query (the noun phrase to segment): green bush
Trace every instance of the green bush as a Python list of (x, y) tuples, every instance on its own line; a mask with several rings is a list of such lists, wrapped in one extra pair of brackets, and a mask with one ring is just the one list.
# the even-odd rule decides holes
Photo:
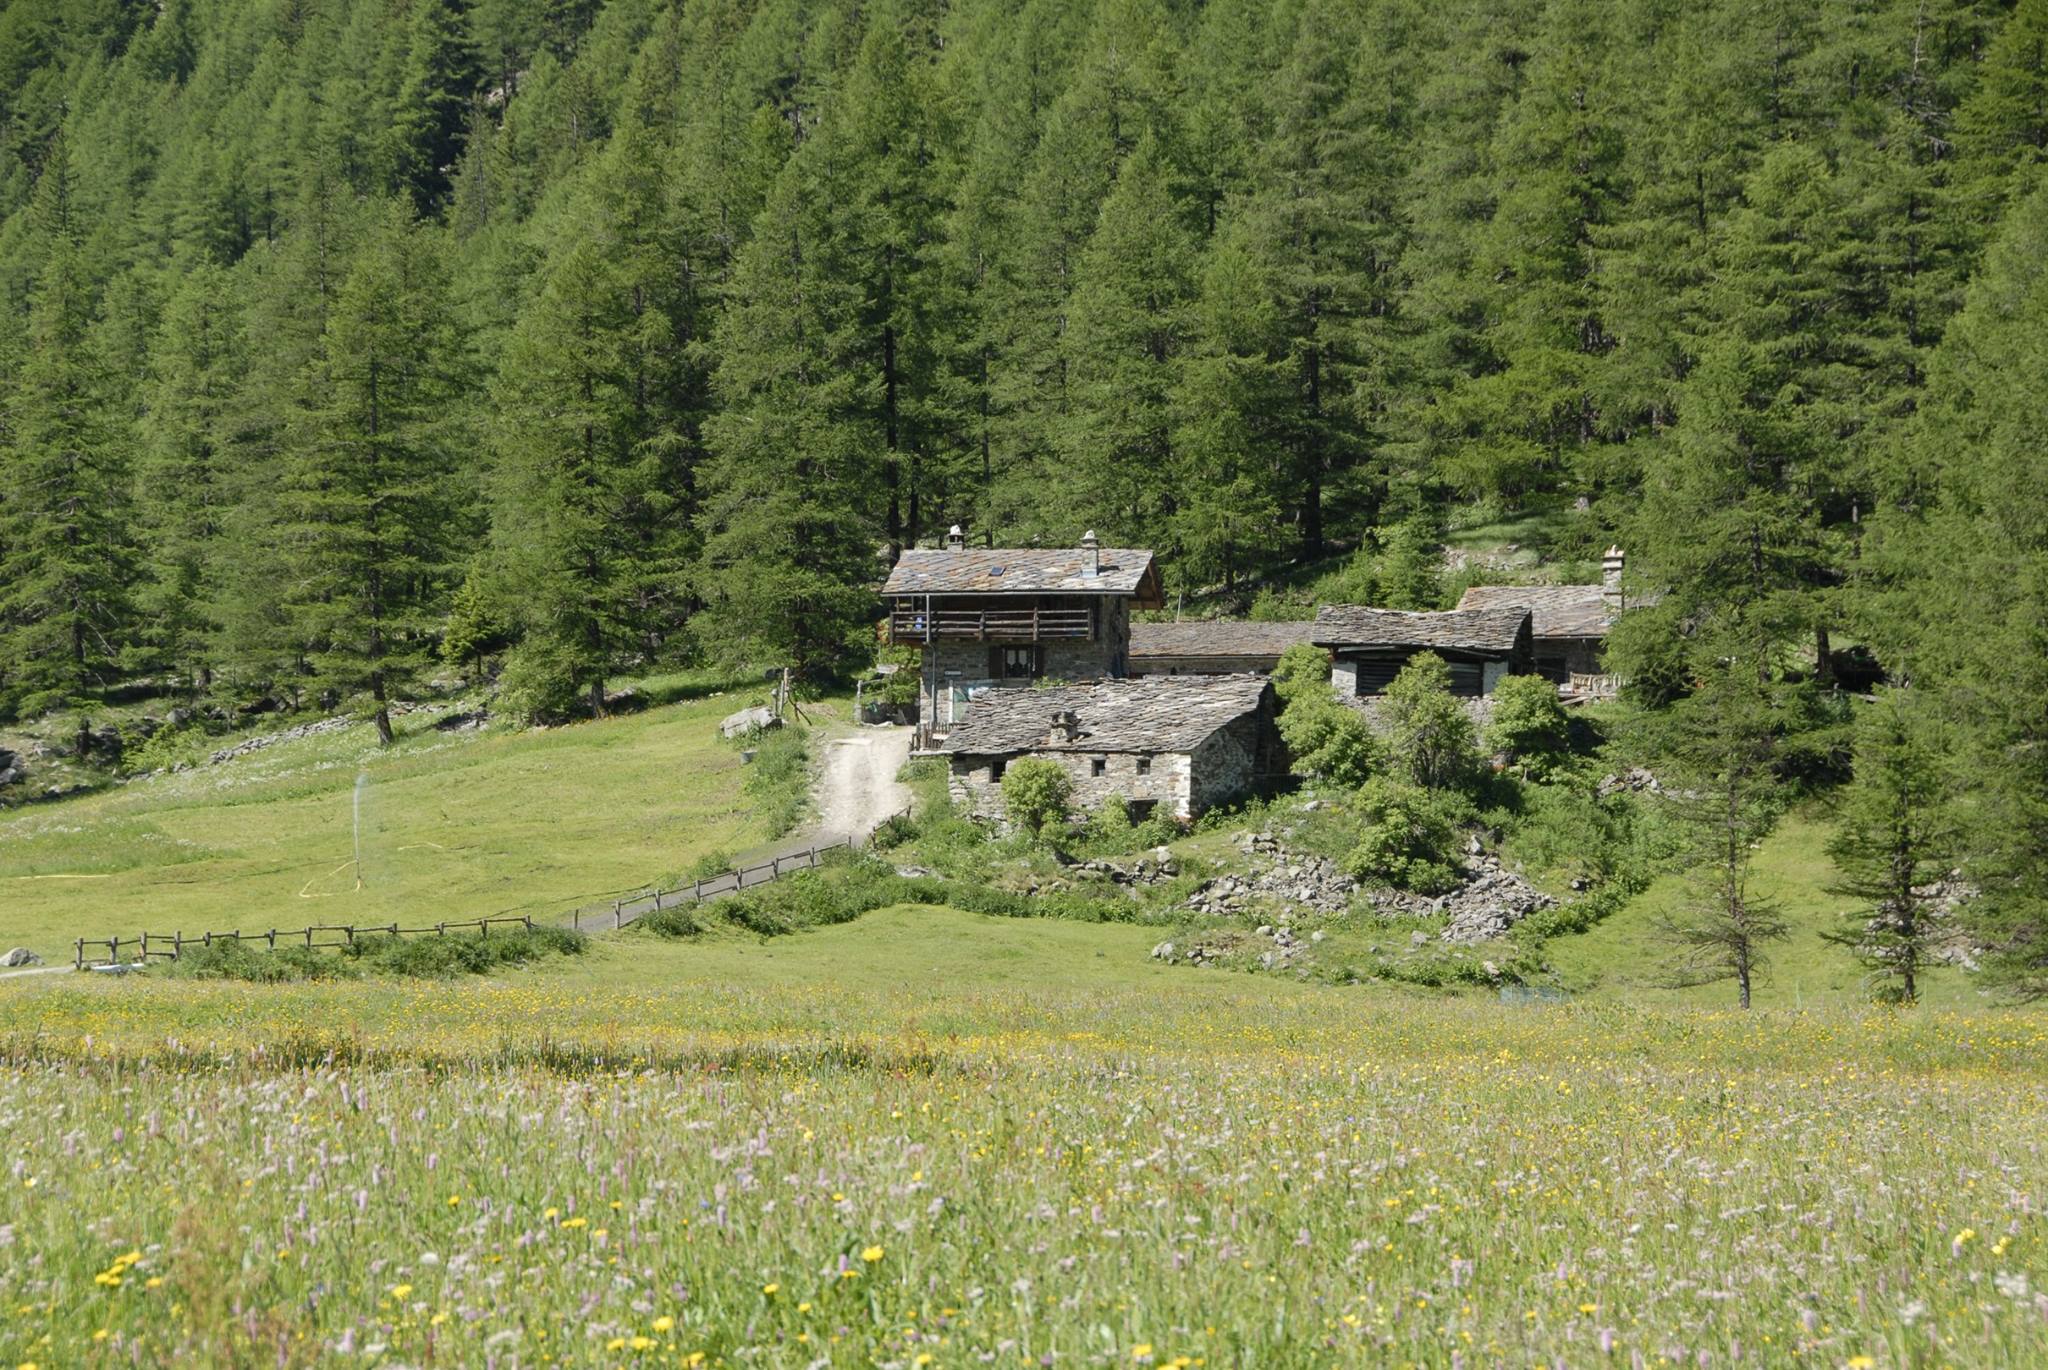
[(1380, 716), (1385, 724), (1389, 761), (1412, 783), (1434, 791), (1458, 788), (1474, 779), (1478, 759), (1474, 750), (1474, 726), (1470, 715), (1450, 690), (1451, 679), (1448, 664), (1434, 653), (1424, 652), (1413, 656), (1387, 688)]
[(745, 739), (745, 744), (754, 748), (756, 753), (746, 775), (743, 789), (763, 819), (771, 837), (780, 837), (797, 827), (809, 804), (809, 749), (807, 731), (794, 726), (781, 726), (756, 733)]
[(285, 947), (274, 951), (257, 949), (240, 940), (226, 940), (184, 948), (179, 959), (151, 967), (151, 974), (181, 979), (230, 980), (252, 983), (276, 983), (333, 978), (351, 978), (361, 973), (356, 963), (333, 952), (302, 947)]
[(1290, 754), (1292, 770), (1298, 775), (1346, 787), (1362, 784), (1380, 766), (1380, 746), (1364, 716), (1336, 700), (1326, 689), (1321, 695), (1305, 695), (1287, 707), (1278, 720), (1278, 728)]
[(691, 907), (671, 909), (643, 918), (636, 926), (666, 938), (693, 937), (722, 924), (768, 937), (847, 922), (876, 909), (901, 904), (945, 906), (968, 912), (1005, 917), (1047, 917), (1089, 922), (1135, 921), (1143, 911), (1133, 900), (1096, 898), (1068, 892), (1025, 895), (978, 882), (899, 876), (884, 862), (864, 858), (834, 870), (810, 871)]
[(1066, 820), (1072, 792), (1072, 781), (1064, 767), (1049, 758), (1027, 757), (1009, 764), (1001, 780), (1005, 809), (1010, 821), (1036, 837), (1049, 824)]
[(1385, 777), (1376, 777), (1360, 789), (1356, 804), (1365, 823), (1359, 841), (1345, 862), (1354, 878), (1432, 896), (1454, 887), (1461, 877), (1455, 850), (1458, 831), (1453, 804), (1441, 795)]
[(1505, 755), (1524, 773), (1539, 777), (1549, 774), (1568, 745), (1569, 723), (1554, 683), (1538, 675), (1512, 675), (1501, 682), (1492, 697), (1491, 716), (1487, 733), (1488, 746)]
[(569, 717), (578, 709), (581, 660), (575, 652), (545, 638), (526, 638), (508, 652), (500, 681), (500, 703), (504, 711), (528, 723), (548, 723)]

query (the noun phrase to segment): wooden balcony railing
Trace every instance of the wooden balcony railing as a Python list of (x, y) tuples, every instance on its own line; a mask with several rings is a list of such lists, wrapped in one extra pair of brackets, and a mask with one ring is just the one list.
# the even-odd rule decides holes
[(1094, 634), (1094, 614), (1089, 608), (935, 609), (896, 607), (890, 615), (890, 633), (893, 644), (924, 643), (945, 640), (999, 640), (1038, 641), (1052, 639), (1090, 640)]

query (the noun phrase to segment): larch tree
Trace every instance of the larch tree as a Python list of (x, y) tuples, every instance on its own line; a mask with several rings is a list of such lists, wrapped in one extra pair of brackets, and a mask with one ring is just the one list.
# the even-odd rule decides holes
[(459, 532), (448, 484), (459, 440), (448, 419), (459, 384), (460, 339), (453, 337), (446, 283), (431, 232), (416, 222), (407, 203), (383, 206), (338, 289), (317, 357), (301, 378), (287, 439), (285, 534), (289, 576), (284, 608), (296, 634), (307, 644), (313, 681), (341, 701), (366, 693), (381, 744), (393, 741), (390, 705), (432, 660), (449, 580), (452, 546)]
[(129, 531), (130, 456), (126, 433), (109, 412), (106, 380), (89, 336), (94, 301), (80, 246), (82, 232), (66, 147), (61, 140), (51, 149), (35, 192), (33, 223), (42, 255), (25, 326), (25, 345), (0, 411), (0, 635), (6, 661), (0, 689), (18, 710), (31, 714), (89, 706), (96, 692), (112, 681), (130, 609), (133, 552)]
[(1827, 846), (1841, 876), (1831, 891), (1853, 901), (1845, 927), (1828, 935), (1866, 965), (1877, 985), (1879, 997), (1909, 1004), (1918, 1001), (1921, 976), (1936, 936), (1938, 887), (1948, 877), (1959, 855), (1951, 778), (1942, 748), (1931, 731), (1932, 718), (1916, 692), (1894, 689), (1882, 692), (1857, 722), (1853, 778), (1839, 801), (1839, 823)]

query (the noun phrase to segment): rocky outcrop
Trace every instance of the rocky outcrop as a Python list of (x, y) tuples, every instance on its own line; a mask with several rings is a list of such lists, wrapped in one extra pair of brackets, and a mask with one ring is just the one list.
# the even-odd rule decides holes
[(1162, 846), (1155, 849), (1147, 856), (1125, 864), (1103, 859), (1092, 859), (1073, 864), (1069, 868), (1076, 876), (1092, 876), (1125, 886), (1141, 887), (1166, 883), (1178, 877), (1182, 869), (1169, 848)]
[(0, 967), (8, 968), (29, 967), (43, 964), (43, 958), (38, 954), (25, 947), (15, 947), (0, 956)]
[(1271, 832), (1239, 833), (1234, 840), (1245, 863), (1245, 869), (1208, 880), (1184, 903), (1192, 911), (1214, 915), (1239, 913), (1274, 904), (1289, 912), (1299, 909), (1324, 914), (1339, 914), (1349, 911), (1357, 883), (1328, 858), (1290, 851)]

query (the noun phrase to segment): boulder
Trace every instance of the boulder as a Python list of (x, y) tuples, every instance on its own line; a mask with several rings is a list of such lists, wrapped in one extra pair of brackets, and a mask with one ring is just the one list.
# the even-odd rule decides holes
[(15, 947), (0, 956), (0, 967), (13, 968), (39, 965), (43, 964), (43, 957), (25, 947)]
[(779, 726), (780, 722), (771, 709), (765, 706), (759, 706), (738, 711), (722, 720), (720, 726), (721, 736), (727, 739), (737, 738), (752, 732), (760, 731)]

